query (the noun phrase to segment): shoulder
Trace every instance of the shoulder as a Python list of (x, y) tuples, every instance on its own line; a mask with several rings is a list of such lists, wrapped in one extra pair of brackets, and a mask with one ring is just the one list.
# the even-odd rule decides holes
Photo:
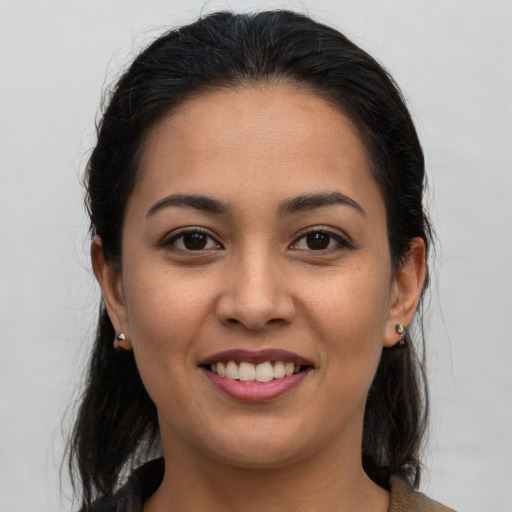
[[(102, 497), (93, 502), (91, 506), (87, 512), (142, 512), (144, 501), (152, 495), (158, 488), (163, 478), (164, 470), (164, 462), (162, 457), (151, 461), (137, 468), (114, 496)], [(86, 512), (85, 508), (79, 512)]]
[(391, 504), (389, 512), (455, 512), (454, 510), (443, 505), (435, 501), (430, 499), (423, 494), (414, 490), (405, 480), (397, 476), (393, 476), (390, 480), (391, 488)]

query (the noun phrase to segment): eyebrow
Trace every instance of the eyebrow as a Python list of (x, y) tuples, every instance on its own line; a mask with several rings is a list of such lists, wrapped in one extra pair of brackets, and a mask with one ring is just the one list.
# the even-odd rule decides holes
[(203, 195), (191, 194), (174, 194), (166, 197), (156, 202), (148, 211), (146, 215), (146, 219), (150, 217), (162, 210), (171, 207), (191, 208), (208, 213), (221, 214), (227, 214), (230, 210), (229, 206), (221, 202)]
[(312, 194), (301, 195), (297, 197), (284, 201), (279, 208), (279, 215), (285, 215), (305, 211), (327, 206), (336, 205), (345, 205), (353, 208), (359, 213), (364, 216), (366, 215), (364, 208), (357, 202), (348, 196), (336, 191), (337, 192), (331, 192)]
[[(288, 215), (327, 206), (336, 205), (343, 205), (351, 207), (364, 216), (366, 212), (360, 204), (351, 198), (339, 192), (327, 192), (325, 193), (307, 194), (298, 196), (284, 201), (279, 207), (278, 212), (280, 216)], [(156, 202), (147, 212), (146, 218), (151, 217), (161, 210), (172, 207), (188, 208), (192, 208), (203, 212), (217, 214), (228, 214), (232, 210), (228, 205), (217, 200), (203, 195), (193, 194), (175, 194), (166, 197)]]

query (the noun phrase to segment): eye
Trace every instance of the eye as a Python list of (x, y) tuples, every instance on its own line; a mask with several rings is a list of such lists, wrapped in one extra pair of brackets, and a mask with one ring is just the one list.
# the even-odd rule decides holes
[(339, 248), (345, 248), (350, 247), (350, 243), (340, 235), (324, 230), (312, 230), (301, 236), (292, 244), (291, 248), (294, 249), (312, 251), (327, 251)]
[(164, 244), (166, 247), (170, 246), (174, 249), (185, 251), (199, 251), (217, 249), (221, 249), (222, 247), (212, 236), (205, 232), (195, 229), (197, 230), (190, 230), (182, 231), (174, 235)]

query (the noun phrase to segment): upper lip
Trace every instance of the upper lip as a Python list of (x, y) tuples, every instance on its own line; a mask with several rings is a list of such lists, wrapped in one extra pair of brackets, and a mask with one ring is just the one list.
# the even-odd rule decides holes
[(306, 366), (312, 365), (312, 362), (297, 354), (289, 351), (278, 349), (267, 349), (255, 351), (240, 349), (233, 349), (215, 353), (206, 357), (199, 362), (199, 365), (206, 365), (223, 361), (248, 362), (254, 364), (259, 364), (268, 361), (276, 361), (293, 362), (295, 365)]

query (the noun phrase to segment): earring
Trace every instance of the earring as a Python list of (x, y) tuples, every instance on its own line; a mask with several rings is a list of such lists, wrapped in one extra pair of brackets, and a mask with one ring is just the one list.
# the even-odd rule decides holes
[(125, 336), (124, 333), (120, 333), (116, 338), (113, 345), (116, 351), (120, 352), (125, 351), (130, 351), (132, 347), (131, 342), (127, 341)]
[(404, 347), (406, 343), (405, 342), (404, 336), (406, 331), (406, 326), (403, 324), (396, 324), (395, 328), (397, 332), (401, 337), (399, 341), (398, 342), (401, 347)]

